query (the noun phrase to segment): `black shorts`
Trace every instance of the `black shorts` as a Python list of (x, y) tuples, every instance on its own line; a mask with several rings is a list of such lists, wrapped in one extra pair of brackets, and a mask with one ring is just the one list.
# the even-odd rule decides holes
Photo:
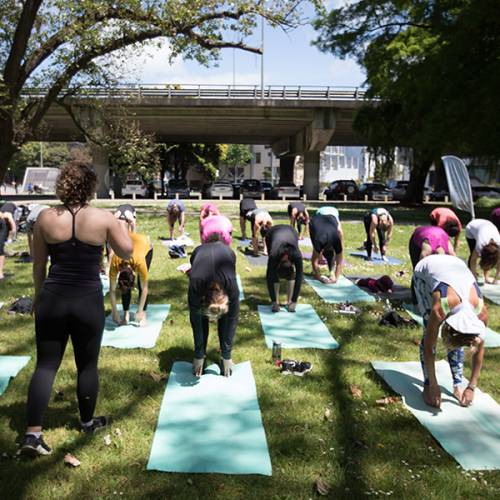
[(258, 208), (254, 200), (250, 198), (245, 198), (240, 202), (239, 209), (240, 213), (240, 217), (247, 217), (248, 212), (252, 211)]
[(4, 248), (5, 243), (8, 237), (9, 231), (9, 225), (5, 219), (1, 218), (0, 219), (0, 256), (4, 256), (5, 255)]

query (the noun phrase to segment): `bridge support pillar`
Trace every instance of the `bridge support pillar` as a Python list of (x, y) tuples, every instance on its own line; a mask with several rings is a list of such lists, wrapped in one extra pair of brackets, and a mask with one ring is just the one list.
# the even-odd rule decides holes
[(96, 196), (101, 199), (109, 198), (110, 185), (109, 162), (109, 157), (106, 151), (99, 145), (90, 142), (89, 144), (91, 149), (92, 160), (92, 164), (97, 176), (97, 189)]
[(294, 170), (295, 156), (284, 156), (279, 158), (279, 169), (280, 183), (293, 183), (294, 179)]
[(319, 181), (320, 159), (320, 151), (308, 151), (304, 153), (304, 193), (307, 197), (308, 200), (319, 200)]

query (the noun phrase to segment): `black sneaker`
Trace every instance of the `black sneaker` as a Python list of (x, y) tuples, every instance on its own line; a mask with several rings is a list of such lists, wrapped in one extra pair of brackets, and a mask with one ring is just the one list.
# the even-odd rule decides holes
[(52, 449), (44, 442), (42, 435), (38, 438), (32, 434), (26, 434), (22, 443), (21, 447), (18, 452), (18, 455), (34, 457), (44, 455), (49, 455), (52, 453)]
[(284, 375), (288, 375), (294, 372), (298, 364), (298, 362), (294, 360), (286, 359), (281, 361), (281, 373)]
[(103, 416), (99, 416), (92, 419), (92, 424), (88, 426), (81, 425), (80, 430), (84, 433), (92, 434), (97, 432), (109, 425), (111, 421), (110, 417)]
[(297, 363), (293, 370), (293, 374), (299, 376), (303, 376), (307, 373), (311, 371), (313, 365), (309, 362), (302, 361), (298, 363)]

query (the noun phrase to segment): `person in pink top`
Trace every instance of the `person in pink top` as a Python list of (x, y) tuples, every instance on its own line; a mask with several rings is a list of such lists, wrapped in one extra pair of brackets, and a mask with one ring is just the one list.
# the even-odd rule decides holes
[(231, 222), (227, 217), (220, 215), (215, 215), (205, 218), (201, 223), (200, 230), (202, 243), (207, 243), (215, 241), (221, 241), (227, 245), (230, 246), (232, 242), (232, 235), (233, 227)]
[(430, 214), (431, 225), (440, 227), (447, 233), (450, 238), (454, 238), (454, 242), (453, 246), (455, 251), (457, 250), (460, 233), (462, 229), (462, 224), (455, 212), (448, 208), (444, 207), (440, 207), (433, 210)]
[(445, 230), (438, 226), (422, 226), (416, 228), (409, 242), (409, 251), (413, 269), (416, 265), (423, 258), (433, 254), (441, 254), (456, 255), (448, 235)]
[(219, 208), (213, 203), (209, 202), (202, 204), (200, 211), (200, 226), (202, 221), (208, 217), (216, 215), (218, 216), (221, 215), (220, 212)]

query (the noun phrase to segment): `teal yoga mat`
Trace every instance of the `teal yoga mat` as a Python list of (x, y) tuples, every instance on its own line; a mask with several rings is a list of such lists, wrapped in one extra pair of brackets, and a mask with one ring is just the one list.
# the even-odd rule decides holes
[(0, 355), (0, 395), (3, 394), (7, 387), (11, 378), (15, 377), (18, 373), (29, 361), (31, 357), (29, 356), (18, 356)]
[[(395, 257), (387, 256), (388, 261), (383, 261), (379, 253), (372, 253), (372, 260), (365, 262), (378, 265), (384, 264), (391, 265), (399, 265), (403, 262)], [(366, 251), (355, 251), (350, 253), (350, 255), (356, 257), (366, 259), (367, 256)]]
[[(153, 348), (159, 336), (163, 322), (168, 316), (170, 309), (170, 305), (148, 305), (147, 314), (148, 325), (144, 327), (139, 327), (132, 324), (124, 326), (117, 326), (113, 321), (110, 314), (106, 317), (105, 328), (101, 345), (119, 348)], [(132, 305), (131, 313), (135, 313), (137, 307)], [(122, 313), (121, 306), (117, 306), (121, 315)]]
[(235, 365), (232, 376), (228, 378), (220, 376), (219, 368), (215, 365), (210, 366), (202, 377), (196, 378), (192, 373), (191, 363), (177, 361), (173, 365), (161, 406), (147, 469), (171, 472), (199, 473), (248, 474), (272, 475), (272, 471), (268, 447), (262, 421), (252, 369), (249, 361)]
[(367, 293), (357, 286), (351, 281), (343, 276), (342, 275), (336, 284), (324, 284), (315, 279), (305, 278), (305, 280), (324, 301), (328, 303), (355, 302), (361, 301), (374, 302), (375, 298), (371, 295)]
[(279, 313), (272, 313), (271, 306), (265, 305), (259, 305), (258, 310), (262, 326), (265, 336), (265, 340), (268, 348), (272, 348), (273, 342), (277, 342), (281, 344), (283, 348), (306, 348), (335, 349), (339, 347), (338, 343), (331, 335), (327, 327), (321, 320), (312, 306), (307, 304), (297, 304), (296, 313), (289, 313), (283, 307)]
[[(487, 327), (486, 335), (485, 340), (485, 348), (493, 348), (500, 347), (500, 334), (491, 329), (492, 328)], [(418, 323), (423, 326), (423, 318), (419, 314), (416, 309), (412, 304), (408, 304), (404, 304), (404, 308), (409, 315)]]
[(239, 292), (239, 301), (243, 301), (245, 298), (244, 292), (240, 276), (238, 274), (237, 277), (237, 281)]
[(452, 381), (448, 363), (443, 360), (436, 363), (436, 374), (442, 393), (442, 402), (440, 410), (427, 406), (422, 399), (423, 383), (422, 370), (419, 362), (388, 362), (376, 361), (371, 363), (379, 375), (398, 393), (402, 395), (405, 405), (439, 442), (444, 449), (466, 470), (495, 470), (500, 468), (500, 407), (493, 398), (478, 389), (475, 390), (474, 404), (468, 408), (461, 407), (452, 394)]
[(498, 305), (500, 305), (500, 285), (486, 284), (481, 284), (480, 289), (482, 293), (485, 297), (493, 302)]

